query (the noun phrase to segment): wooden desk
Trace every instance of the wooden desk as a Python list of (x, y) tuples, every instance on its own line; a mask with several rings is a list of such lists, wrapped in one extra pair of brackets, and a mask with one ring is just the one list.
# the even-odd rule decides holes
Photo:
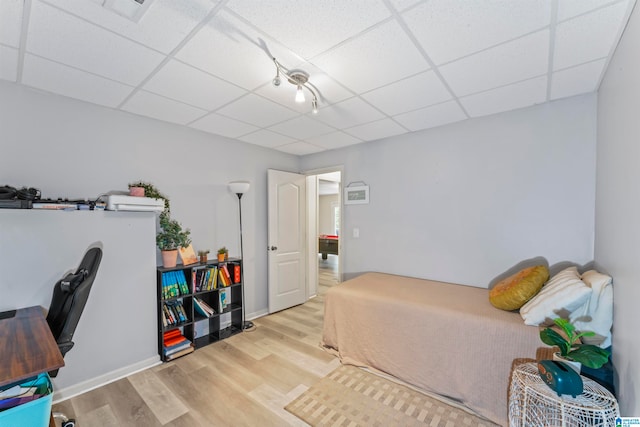
[(0, 319), (0, 388), (5, 385), (32, 377), (44, 372), (48, 372), (64, 366), (64, 361), (61, 353), (46, 321), (41, 307), (36, 306), (25, 308), (17, 309), (14, 316)]

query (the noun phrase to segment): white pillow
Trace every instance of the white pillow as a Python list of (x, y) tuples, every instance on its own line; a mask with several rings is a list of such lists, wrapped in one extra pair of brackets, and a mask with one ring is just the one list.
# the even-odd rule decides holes
[(580, 276), (576, 267), (570, 267), (558, 273), (545, 284), (540, 292), (524, 305), (521, 307), (520, 312), (525, 324), (533, 326), (550, 323), (556, 318), (560, 317), (567, 318), (574, 311), (585, 303), (592, 293), (592, 289), (580, 280)]
[(586, 285), (592, 288), (592, 292), (590, 297), (585, 303), (571, 314), (570, 319), (579, 331), (592, 331), (596, 333), (596, 337), (584, 337), (583, 342), (591, 344), (598, 345), (605, 348), (611, 345), (611, 330), (613, 323), (613, 290), (611, 277), (600, 273), (595, 270), (591, 270), (586, 272), (582, 275), (582, 279)]

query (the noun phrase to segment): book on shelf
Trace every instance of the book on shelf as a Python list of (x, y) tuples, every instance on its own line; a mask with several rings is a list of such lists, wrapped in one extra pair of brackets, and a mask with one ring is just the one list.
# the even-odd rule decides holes
[(185, 248), (181, 247), (178, 250), (183, 263), (185, 265), (193, 264), (198, 262), (198, 259), (193, 248), (192, 244), (189, 244), (189, 246)]
[(195, 308), (197, 312), (203, 316), (207, 317), (211, 317), (215, 312), (210, 306), (200, 299), (198, 298), (194, 298), (193, 302)]
[(233, 266), (233, 271), (234, 283), (240, 283), (241, 281), (241, 268), (239, 263), (234, 263)]
[(181, 342), (171, 346), (165, 346), (164, 348), (164, 352), (165, 356), (168, 356), (175, 353), (183, 350), (186, 348), (192, 347), (192, 342), (187, 339), (185, 339), (185, 340)]
[(180, 357), (193, 352), (195, 347), (191, 346), (189, 347), (184, 349), (178, 352), (166, 356), (166, 360), (168, 361), (173, 360)]
[(222, 313), (229, 305), (229, 299), (228, 290), (222, 288), (219, 292), (219, 312)]
[(185, 295), (189, 294), (189, 288), (187, 282), (186, 277), (183, 270), (180, 270), (175, 272), (177, 277), (177, 280), (180, 292), (181, 295)]
[(178, 300), (174, 300), (172, 301), (167, 301), (163, 303), (163, 323), (165, 326), (172, 325), (170, 326), (176, 325), (180, 323), (187, 322), (189, 319), (185, 309), (184, 309), (182, 301)]

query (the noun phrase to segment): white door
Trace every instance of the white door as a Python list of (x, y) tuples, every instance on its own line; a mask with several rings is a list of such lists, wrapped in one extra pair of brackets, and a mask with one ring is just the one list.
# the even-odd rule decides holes
[(306, 299), (306, 254), (305, 250), (306, 200), (305, 175), (273, 170), (268, 170), (268, 241), (269, 293), (269, 312), (271, 313), (304, 303)]

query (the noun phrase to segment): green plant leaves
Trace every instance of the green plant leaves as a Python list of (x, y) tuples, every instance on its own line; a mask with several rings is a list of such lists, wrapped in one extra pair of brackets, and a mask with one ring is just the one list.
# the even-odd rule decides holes
[(556, 346), (560, 348), (560, 352), (563, 357), (567, 356), (568, 353), (571, 347), (568, 341), (557, 332), (550, 328), (546, 328), (540, 331), (540, 338), (542, 342), (550, 346)]
[(603, 366), (608, 361), (609, 355), (608, 351), (594, 345), (589, 345), (583, 344), (570, 351), (567, 357), (584, 365), (590, 368), (597, 369)]
[(566, 338), (554, 330), (548, 327), (540, 331), (540, 339), (547, 345), (559, 347), (561, 356), (580, 363), (589, 368), (597, 369), (603, 366), (608, 360), (610, 352), (594, 345), (582, 344), (579, 337), (586, 336), (594, 336), (595, 332), (587, 331), (577, 333), (574, 325), (567, 320), (562, 318), (558, 318), (553, 321), (566, 334)]

